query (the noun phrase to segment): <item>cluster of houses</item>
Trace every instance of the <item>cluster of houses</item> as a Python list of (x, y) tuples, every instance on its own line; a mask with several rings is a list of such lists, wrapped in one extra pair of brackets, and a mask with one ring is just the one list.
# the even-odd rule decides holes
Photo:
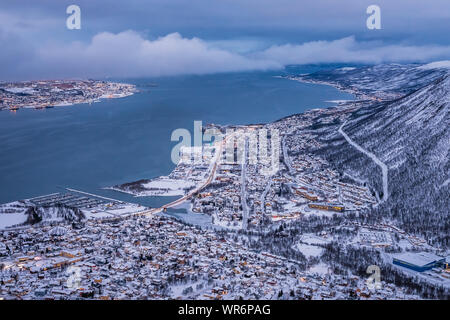
[(300, 270), (296, 263), (271, 254), (253, 252), (238, 242), (221, 236), (217, 233), (188, 226), (158, 215), (140, 216), (136, 215), (122, 218), (88, 220), (82, 229), (69, 224), (4, 231), (0, 233), (0, 299), (209, 299), (296, 299), (375, 298), (398, 297), (399, 290), (386, 284), (382, 291), (370, 291), (365, 284), (365, 280), (355, 277), (346, 279), (327, 272), (321, 273)]
[[(192, 207), (194, 212), (207, 214), (213, 216), (213, 223), (232, 229), (257, 226), (267, 223), (290, 219), (296, 219), (305, 214), (341, 213), (345, 211), (360, 211), (373, 206), (377, 201), (371, 191), (365, 186), (347, 181), (343, 182), (337, 171), (333, 170), (328, 162), (319, 156), (307, 151), (311, 146), (320, 147), (320, 143), (314, 134), (306, 130), (315, 120), (319, 116), (325, 119), (335, 119), (341, 115), (325, 108), (314, 112), (302, 114), (301, 118), (291, 117), (264, 126), (268, 132), (274, 129), (282, 133), (282, 142), (280, 146), (280, 162), (276, 171), (270, 175), (265, 174), (262, 162), (253, 163), (249, 160), (251, 156), (246, 155), (243, 160), (238, 161), (236, 156), (234, 162), (226, 161), (219, 162), (213, 181), (192, 199)], [(235, 132), (234, 155), (239, 154), (238, 143), (239, 138)], [(181, 169), (185, 173), (190, 166), (182, 163), (174, 172)], [(269, 150), (272, 145), (268, 143)], [(260, 149), (258, 144), (255, 149)]]

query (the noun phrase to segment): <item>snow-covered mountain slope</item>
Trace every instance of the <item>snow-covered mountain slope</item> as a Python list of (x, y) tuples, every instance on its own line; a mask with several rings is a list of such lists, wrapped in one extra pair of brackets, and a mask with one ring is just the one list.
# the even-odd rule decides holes
[(397, 64), (387, 64), (357, 68), (343, 68), (332, 70), (326, 70), (298, 77), (300, 80), (326, 82), (348, 90), (354, 91), (355, 93), (373, 96), (383, 99), (392, 99), (397, 98), (412, 92), (445, 75), (449, 70), (448, 66), (449, 61), (441, 61), (424, 65), (418, 64), (409, 64), (405, 65)]
[(449, 69), (450, 71), (450, 60), (446, 60), (444, 61), (440, 61), (429, 63), (418, 68), (426, 70), (433, 69)]
[[(376, 103), (369, 103), (354, 112), (344, 124), (331, 126), (323, 139), (325, 147), (319, 150), (337, 169), (365, 181), (376, 190), (382, 199), (383, 186), (381, 166), (374, 162), (367, 154), (373, 155), (387, 166), (388, 198), (376, 208), (374, 215), (396, 221), (401, 227), (410, 232), (423, 234), (427, 239), (448, 247), (450, 240), (449, 185), (450, 129), (450, 71), (443, 69), (431, 69), (432, 73), (426, 73), (427, 79), (435, 78), (436, 74), (442, 74), (423, 87), (396, 100)], [(417, 78), (418, 74), (416, 67), (402, 73), (402, 82), (407, 84), (406, 88), (397, 91), (410, 90), (420, 82), (427, 80)], [(350, 143), (339, 130), (340, 125), (349, 139), (359, 146), (360, 150)], [(382, 67), (383, 73), (388, 74), (386, 67)], [(393, 66), (393, 74), (400, 68)], [(366, 154), (360, 151), (366, 149)]]
[(423, 88), (395, 101), (376, 105), (371, 105), (361, 108), (352, 115), (345, 127), (346, 132), (366, 148), (376, 153), (380, 159), (393, 169), (398, 167), (412, 156), (416, 156), (419, 150), (422, 163), (426, 159), (435, 165), (447, 162), (450, 145), (449, 138), (450, 132), (448, 128), (450, 117), (449, 111), (450, 101), (450, 75), (435, 81)]

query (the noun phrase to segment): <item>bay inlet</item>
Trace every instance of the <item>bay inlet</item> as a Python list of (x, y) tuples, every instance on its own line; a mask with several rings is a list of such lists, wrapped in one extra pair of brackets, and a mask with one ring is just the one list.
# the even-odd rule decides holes
[(64, 192), (63, 188), (68, 187), (147, 206), (159, 206), (171, 200), (167, 197), (135, 197), (102, 188), (127, 182), (169, 174), (174, 167), (170, 157), (170, 152), (175, 143), (170, 141), (171, 132), (179, 127), (193, 131), (193, 120), (200, 120), (204, 123), (233, 124), (265, 123), (314, 108), (333, 106), (333, 100), (351, 100), (353, 96), (326, 85), (302, 83), (276, 77), (292, 73), (309, 73), (327, 66), (300, 66), (283, 71), (234, 73), (197, 76), (186, 76), (145, 79), (121, 79), (122, 82), (135, 84), (140, 92), (132, 96), (119, 99), (106, 99), (98, 103), (59, 107), (41, 110), (23, 109), (13, 113), (6, 111), (0, 112), (0, 204), (56, 192)]

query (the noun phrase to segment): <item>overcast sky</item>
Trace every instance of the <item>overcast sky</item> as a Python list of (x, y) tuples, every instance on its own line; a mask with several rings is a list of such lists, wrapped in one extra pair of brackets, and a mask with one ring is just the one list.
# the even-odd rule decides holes
[[(289, 64), (332, 62), (378, 63), (385, 62), (425, 62), (450, 59), (450, 0), (442, 0), (277, 0), (69, 0), (0, 0), (0, 80), (81, 77), (136, 77), (236, 71), (277, 69)], [(71, 3), (81, 7), (81, 30), (67, 30), (66, 25), (66, 9)], [(368, 30), (366, 26), (366, 8), (374, 3), (381, 7), (381, 30)]]

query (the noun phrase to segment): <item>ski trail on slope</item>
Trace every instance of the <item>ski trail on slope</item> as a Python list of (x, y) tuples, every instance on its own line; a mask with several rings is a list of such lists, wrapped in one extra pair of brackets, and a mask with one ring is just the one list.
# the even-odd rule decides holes
[(347, 121), (345, 121), (340, 127), (338, 131), (339, 131), (339, 133), (343, 135), (347, 142), (356, 148), (356, 149), (365, 154), (373, 160), (382, 170), (383, 193), (383, 197), (381, 201), (383, 202), (388, 199), (389, 194), (388, 193), (388, 169), (387, 165), (380, 160), (377, 156), (363, 148), (355, 142), (343, 131), (343, 127), (344, 127)]

